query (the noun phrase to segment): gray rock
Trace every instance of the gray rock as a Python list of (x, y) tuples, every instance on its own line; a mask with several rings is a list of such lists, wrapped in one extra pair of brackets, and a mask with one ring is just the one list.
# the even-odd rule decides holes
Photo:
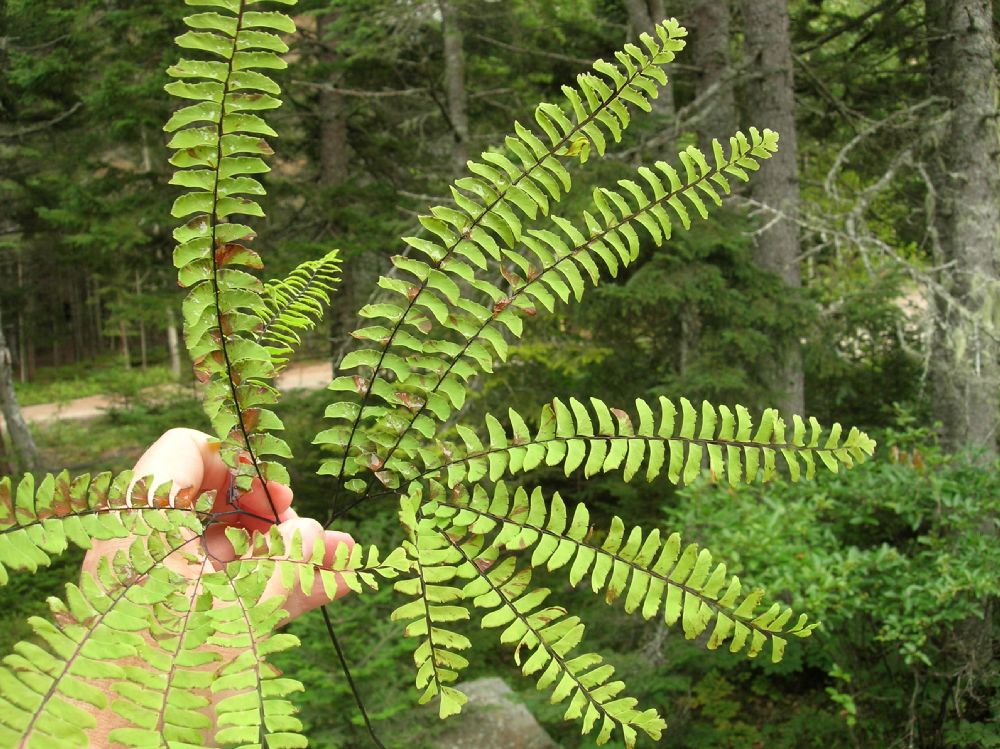
[(440, 749), (559, 749), (557, 745), (540, 725), (526, 707), (513, 699), (511, 689), (502, 679), (494, 677), (475, 680), (456, 685), (469, 699), (461, 714), (449, 719), (444, 725), (448, 727), (434, 739), (434, 745)]

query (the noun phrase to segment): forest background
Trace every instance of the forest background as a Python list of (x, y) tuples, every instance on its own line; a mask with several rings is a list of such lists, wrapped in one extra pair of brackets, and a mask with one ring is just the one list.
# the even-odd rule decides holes
[[(260, 241), (272, 276), (340, 247), (345, 278), (324, 327), (309, 338), (303, 357), (336, 362), (352, 347), (346, 332), (426, 203), (448, 201), (447, 185), (475, 155), (588, 66), (670, 13), (692, 31), (667, 91), (606, 158), (573, 175), (579, 185), (605, 184), (644, 164), (752, 125), (779, 130), (782, 150), (718, 220), (653, 250), (571, 310), (538, 317), (507, 363), (470, 401), (469, 410), (533, 409), (555, 395), (595, 394), (612, 404), (662, 394), (783, 408), (868, 429), (880, 439), (877, 460), (847, 475), (733, 491), (704, 479), (682, 490), (609, 478), (577, 484), (553, 473), (548, 486), (639, 522), (687, 529), (690, 540), (728, 552), (732, 570), (823, 620), (824, 627), (777, 666), (703, 654), (657, 624), (619, 620), (604, 602), (579, 602), (598, 642), (643, 701), (660, 706), (670, 725), (663, 743), (673, 747), (1000, 747), (1000, 670), (997, 666), (998, 508), (998, 176), (996, 8), (983, 0), (300, 0), (288, 71), (279, 75), (286, 104), (273, 120), (281, 136)], [(0, 470), (128, 468), (147, 443), (171, 425), (205, 426), (178, 334), (180, 296), (170, 258), (170, 171), (162, 126), (175, 105), (163, 91), (184, 3), (122, 0), (0, 0), (0, 398), (6, 425), (0, 445)], [(414, 710), (416, 693), (397, 675), (409, 654), (383, 594), (335, 607), (336, 622), (377, 728), (388, 746), (435, 746), (436, 725)], [(293, 626), (306, 645), (285, 658), (308, 687), (300, 702), (314, 747), (361, 747), (369, 744), (318, 620), (307, 618)], [(299, 512), (321, 511), (329, 488), (314, 472), (322, 456), (307, 441), (321, 422), (325, 393), (296, 390), (281, 407), (296, 457), (292, 472)], [(28, 634), (22, 622), (76, 574), (77, 556), (12, 584), (0, 596), (0, 650)], [(496, 656), (478, 656), (471, 673), (504, 676), (563, 748), (590, 746)], [(115, 406), (99, 419), (20, 425), (18, 407), (97, 393), (115, 396)], [(388, 546), (393, 507), (367, 510), (344, 524), (357, 538)]]

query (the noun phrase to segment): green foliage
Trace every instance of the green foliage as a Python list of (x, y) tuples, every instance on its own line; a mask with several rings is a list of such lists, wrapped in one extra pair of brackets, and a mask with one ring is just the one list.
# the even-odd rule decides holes
[(119, 361), (108, 361), (96, 362), (82, 374), (77, 366), (53, 368), (34, 380), (26, 383), (15, 383), (19, 403), (23, 406), (51, 403), (62, 403), (79, 398), (110, 393), (125, 398), (133, 398), (143, 390), (170, 383), (174, 378), (167, 367), (157, 366), (142, 370), (137, 369), (123, 370)]
[(294, 269), (287, 278), (269, 282), (265, 287), (264, 301), (269, 311), (257, 335), (258, 341), (268, 348), (271, 359), (278, 371), (286, 365), (295, 345), (301, 344), (301, 332), (312, 329), (322, 317), (325, 305), (339, 280), (339, 253), (335, 250), (319, 260), (306, 261)]
[(565, 569), (572, 586), (584, 581), (609, 604), (622, 599), (624, 612), (680, 626), (688, 640), (708, 633), (706, 647), (754, 657), (768, 644), (773, 663), (782, 660), (787, 636), (808, 637), (818, 625), (743, 585), (712, 553), (673, 534), (630, 528), (615, 516), (606, 531), (593, 531), (587, 507), (502, 480), (545, 464), (589, 476), (609, 470), (688, 484), (706, 472), (729, 485), (772, 479), (779, 454), (793, 479), (812, 477), (817, 460), (833, 472), (867, 460), (875, 443), (859, 430), (823, 432), (816, 420), (793, 415), (790, 428), (774, 410), (765, 410), (755, 429), (747, 408), (710, 405), (660, 399), (658, 419), (646, 400), (636, 400), (635, 418), (598, 400), (553, 400), (540, 416), (534, 438), (522, 417), (510, 409), (508, 426), (488, 416), (486, 436), (458, 423), (474, 378), (494, 372), (523, 333), (524, 320), (581, 296), (607, 272), (614, 277), (640, 255), (640, 228), (657, 247), (721, 204), (733, 178), (744, 180), (777, 150), (778, 134), (753, 128), (711, 145), (711, 158), (692, 146), (679, 153), (679, 168), (662, 161), (594, 194), (575, 223), (552, 212), (573, 187), (569, 166), (605, 152), (668, 81), (662, 69), (684, 46), (685, 29), (670, 19), (580, 77), (561, 105), (542, 103), (534, 110), (535, 129), (517, 122), (501, 148), (487, 151), (451, 189), (453, 205), (433, 207), (378, 285), (390, 296), (360, 309), (367, 326), (353, 332), (361, 347), (348, 353), (330, 390), (349, 394), (326, 409), (334, 425), (315, 437), (329, 455), (318, 472), (335, 478), (330, 519), (381, 494), (396, 496), (404, 539), (383, 559), (375, 547), (341, 545), (331, 561), (321, 541), (306, 549), (299, 535), (224, 529), (236, 561), (217, 565), (199, 548), (203, 534), (235, 512), (254, 479), (287, 482), (288, 443), (279, 438), (274, 378), (305, 330), (315, 325), (336, 277), (334, 252), (266, 286), (252, 273), (264, 264), (247, 245), (255, 231), (232, 217), (265, 215), (258, 201), (274, 131), (259, 113), (281, 105), (279, 86), (264, 71), (283, 68), (293, 20), (252, 0), (186, 0), (211, 9), (191, 15), (177, 45), (196, 54), (169, 68), (168, 92), (191, 101), (168, 120), (175, 185), (185, 188), (171, 212), (187, 222), (175, 230), (174, 264), (187, 295), (183, 308), (185, 339), (198, 376), (205, 384), (204, 405), (237, 490), (227, 505), (124, 475), (70, 481), (67, 475), (0, 486), (0, 561), (12, 568), (45, 564), (69, 542), (135, 537), (51, 607), (53, 620), (31, 620), (43, 647), (24, 641), (5, 662), (2, 744), (85, 746), (94, 718), (67, 698), (104, 710), (107, 700), (88, 681), (101, 680), (115, 696), (109, 707), (128, 723), (110, 738), (128, 746), (306, 746), (289, 695), (302, 686), (273, 667), (267, 656), (296, 646), (296, 637), (273, 632), (287, 615), (270, 586), (333, 595), (341, 581), (356, 593), (377, 590), (381, 578), (410, 599), (391, 614), (413, 641), (420, 702), (436, 701), (441, 718), (458, 713), (466, 699), (455, 685), (473, 641), (456, 629), (476, 611), (483, 629), (498, 629), (521, 671), (602, 745), (614, 739), (634, 747), (640, 732), (659, 740), (666, 723), (654, 708), (642, 708), (604, 657), (581, 647), (585, 623), (551, 600), (552, 588), (531, 585), (532, 577)]
[(793, 481), (798, 481), (804, 464), (806, 479), (814, 478), (817, 457), (832, 473), (867, 459), (874, 451), (875, 442), (854, 427), (841, 443), (842, 427), (836, 423), (827, 436), (816, 419), (811, 417), (808, 425), (795, 414), (791, 436), (786, 436), (786, 423), (773, 408), (765, 411), (755, 432), (749, 411), (742, 405), (732, 409), (703, 402), (700, 413), (686, 398), (680, 398), (680, 412), (670, 399), (660, 396), (658, 421), (647, 401), (636, 399), (637, 427), (629, 412), (610, 408), (601, 400), (591, 397), (591, 409), (572, 398), (569, 407), (556, 398), (542, 410), (533, 439), (523, 418), (511, 408), (509, 412), (510, 432), (494, 417), (487, 415), (488, 444), (484, 445), (473, 429), (457, 427), (465, 447), (443, 442), (441, 458), (431, 458), (428, 474), (447, 469), (447, 486), (454, 487), (464, 480), (475, 482), (486, 476), (494, 482), (506, 473), (520, 473), (544, 465), (562, 466), (567, 477), (582, 466), (585, 478), (622, 468), (625, 481), (630, 481), (644, 466), (647, 482), (660, 476), (666, 464), (666, 476), (671, 483), (690, 483), (700, 475), (705, 455), (713, 479), (733, 485), (770, 480), (776, 473), (776, 456), (781, 456)]
[(133, 481), (131, 471), (114, 476), (108, 472), (92, 477), (86, 473), (73, 479), (65, 471), (56, 476), (48, 473), (36, 487), (34, 476), (26, 474), (14, 489), (8, 476), (0, 479), (0, 584), (6, 584), (9, 578), (7, 568), (32, 572), (51, 563), (51, 555), (63, 553), (70, 543), (89, 549), (92, 540), (146, 536), (155, 531), (187, 529), (196, 533), (203, 530), (197, 516), (211, 509), (211, 501), (199, 498), (197, 506), (193, 505), (190, 488), (169, 499), (171, 486), (167, 484), (155, 488), (147, 499), (149, 481), (145, 479)]
[[(268, 433), (282, 427), (270, 407), (278, 397), (270, 383), (278, 368), (266, 346), (256, 338), (257, 330), (270, 314), (260, 281), (241, 268), (261, 269), (261, 257), (243, 243), (255, 236), (250, 226), (226, 220), (236, 214), (264, 216), (261, 206), (252, 196), (264, 195), (264, 188), (254, 176), (270, 170), (261, 157), (274, 153), (262, 136), (278, 135), (258, 113), (280, 107), (279, 86), (261, 70), (283, 69), (288, 64), (279, 56), (289, 48), (274, 31), (292, 33), (296, 27), (289, 17), (279, 12), (247, 10), (243, 1), (201, 0), (189, 4), (205, 5), (227, 11), (199, 13), (184, 19), (191, 30), (177, 38), (177, 46), (212, 56), (212, 60), (182, 59), (167, 72), (176, 79), (165, 88), (177, 97), (197, 101), (175, 112), (163, 129), (173, 134), (168, 146), (176, 151), (171, 163), (179, 169), (170, 182), (191, 190), (176, 199), (171, 213), (176, 217), (196, 216), (175, 231), (174, 261), (180, 284), (190, 289), (183, 305), (185, 339), (198, 376), (208, 383), (203, 403), (216, 431), (225, 440), (222, 457), (235, 472), (237, 485), (245, 492), (253, 479), (287, 481), (287, 471), (275, 460), (260, 460), (261, 456), (289, 457), (286, 442)], [(278, 333), (288, 328), (289, 319), (279, 317)], [(249, 452), (250, 463), (239, 461), (240, 450)]]
[[(697, 524), (703, 542), (733, 550), (733, 569), (800, 603), (824, 622), (808, 651), (763, 675), (759, 692), (772, 693), (789, 683), (806, 684), (805, 675), (818, 671), (826, 675), (800, 696), (837, 719), (820, 738), (827, 744), (848, 746), (847, 731), (862, 744), (890, 745), (909, 735), (917, 745), (934, 745), (939, 725), (941, 700), (955, 699), (953, 675), (967, 670), (980, 658), (974, 642), (962, 634), (967, 622), (979, 620), (999, 591), (995, 571), (1000, 554), (984, 531), (983, 517), (995, 517), (998, 509), (997, 475), (962, 457), (944, 458), (923, 433), (909, 431), (886, 434), (888, 460), (862, 465), (849, 475), (820, 474), (811, 493), (784, 481), (732, 490), (700, 482), (664, 508), (668, 524)], [(997, 716), (989, 698), (994, 669), (986, 666), (986, 680), (968, 679), (967, 724), (951, 723), (956, 746), (963, 731), (970, 738)], [(735, 697), (744, 709), (754, 699), (749, 693)], [(718, 736), (703, 739), (702, 745), (722, 742)], [(879, 670), (865, 668), (867, 663), (880, 663)], [(697, 741), (682, 741), (681, 746), (697, 746)], [(731, 670), (726, 679), (738, 678)]]

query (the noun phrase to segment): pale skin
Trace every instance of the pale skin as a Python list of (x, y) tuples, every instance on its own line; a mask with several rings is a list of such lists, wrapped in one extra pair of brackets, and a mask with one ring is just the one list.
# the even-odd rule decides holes
[[(330, 563), (339, 544), (355, 545), (353, 539), (348, 533), (326, 530), (316, 520), (299, 516), (292, 507), (293, 494), (290, 488), (275, 482), (268, 482), (266, 494), (259, 480), (255, 480), (251, 490), (239, 497), (239, 507), (250, 514), (233, 513), (227, 501), (230, 475), (209, 435), (190, 429), (172, 429), (167, 432), (146, 451), (136, 464), (134, 474), (138, 477), (153, 476), (152, 487), (170, 481), (174, 484), (174, 494), (182, 488), (193, 487), (198, 494), (213, 490), (217, 491), (214, 512), (230, 513), (223, 518), (226, 523), (252, 531), (266, 531), (274, 522), (275, 512), (282, 536), (288, 541), (298, 532), (307, 556), (317, 539), (322, 538), (326, 549), (325, 562)], [(198, 557), (198, 563), (187, 563), (177, 559), (168, 560), (169, 567), (195, 580), (205, 563), (217, 569), (235, 558), (233, 549), (225, 537), (225, 528), (221, 523), (208, 528), (203, 542), (194, 539), (185, 549)], [(306, 595), (297, 587), (289, 591), (276, 576), (269, 581), (264, 594), (265, 598), (280, 597), (284, 600), (283, 609), (288, 613), (285, 623), (347, 594), (348, 587), (340, 580), (333, 599), (326, 595), (323, 585), (316, 583), (310, 595)], [(101, 557), (112, 557), (119, 549), (128, 548), (134, 538), (95, 542), (84, 558), (83, 574), (95, 574)], [(126, 722), (109, 708), (94, 715), (99, 725), (89, 733), (91, 746), (110, 747), (108, 735), (114, 728), (124, 726)], [(118, 695), (108, 692), (109, 705)]]

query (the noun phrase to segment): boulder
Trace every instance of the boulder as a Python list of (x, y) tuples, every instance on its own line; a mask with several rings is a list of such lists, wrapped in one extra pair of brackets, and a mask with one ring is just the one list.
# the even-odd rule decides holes
[(461, 714), (449, 719), (444, 725), (444, 729), (434, 742), (439, 749), (558, 749), (558, 745), (553, 741), (524, 705), (516, 701), (510, 688), (501, 678), (492, 677), (479, 679), (456, 685), (469, 699)]

